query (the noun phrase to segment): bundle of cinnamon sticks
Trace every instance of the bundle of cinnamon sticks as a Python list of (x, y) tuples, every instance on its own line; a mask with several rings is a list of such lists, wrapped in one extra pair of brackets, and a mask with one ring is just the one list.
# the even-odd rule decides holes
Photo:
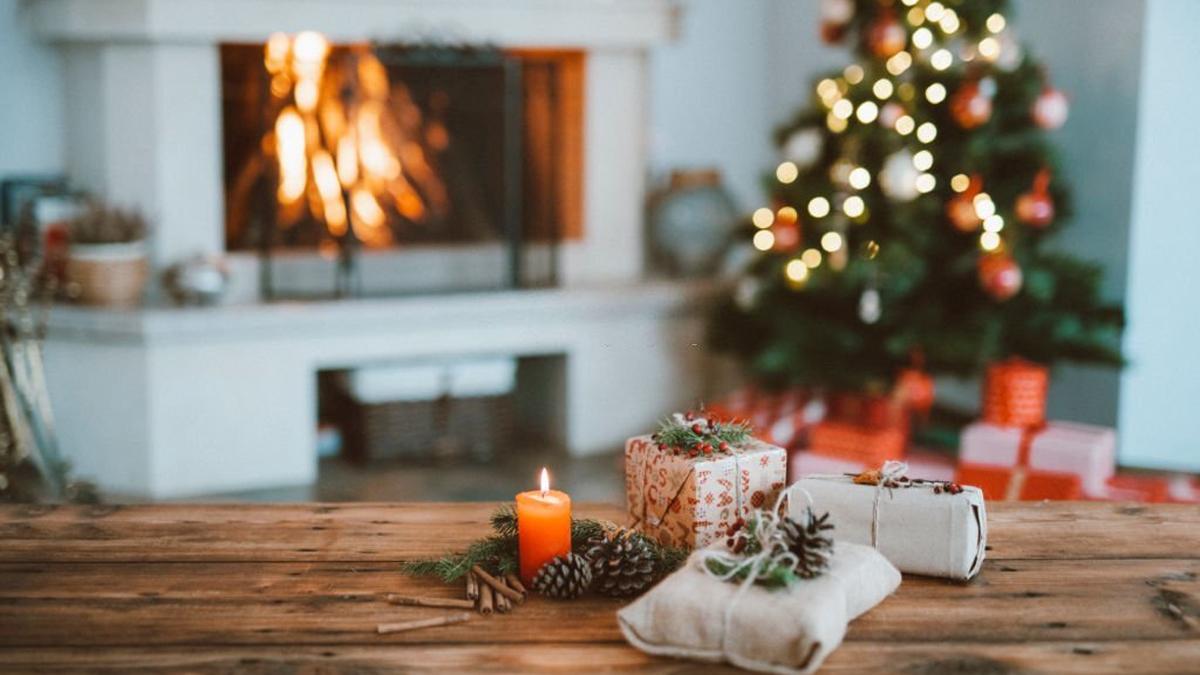
[[(466, 599), (426, 597), (389, 594), (386, 598), (387, 602), (395, 605), (466, 609), (472, 609), (485, 616), (495, 613), (508, 613), (515, 605), (523, 603), (528, 592), (517, 576), (511, 573), (497, 577), (476, 565), (466, 574)], [(469, 620), (472, 616), (468, 611), (450, 615), (405, 622), (379, 624), (376, 631), (381, 634), (401, 632), (423, 628), (454, 624)]]

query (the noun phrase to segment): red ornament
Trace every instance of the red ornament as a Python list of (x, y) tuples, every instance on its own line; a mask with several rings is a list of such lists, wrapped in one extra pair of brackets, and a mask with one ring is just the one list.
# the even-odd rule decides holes
[(935, 394), (935, 387), (933, 378), (926, 372), (918, 368), (906, 368), (900, 372), (895, 385), (895, 394), (902, 404), (908, 408), (922, 414), (927, 413), (933, 405)]
[(1035, 101), (1031, 112), (1031, 116), (1036, 124), (1043, 129), (1057, 129), (1065, 123), (1069, 112), (1069, 103), (1065, 94), (1049, 85), (1046, 85)]
[(977, 214), (974, 203), (974, 197), (982, 191), (982, 179), (977, 175), (972, 175), (967, 189), (951, 198), (946, 204), (946, 214), (952, 225), (961, 232), (968, 233), (975, 231), (981, 225), (981, 220)]
[(908, 37), (907, 32), (896, 19), (892, 11), (888, 10), (881, 13), (869, 28), (866, 36), (868, 47), (875, 56), (886, 59), (906, 48)]
[(1017, 294), (1022, 287), (1023, 277), (1020, 267), (1012, 257), (1005, 253), (993, 253), (982, 256), (978, 263), (978, 274), (981, 285), (986, 292), (993, 298), (1000, 301), (1008, 300)]
[(1036, 176), (1031, 190), (1018, 196), (1015, 206), (1015, 212), (1019, 220), (1028, 225), (1041, 228), (1048, 226), (1053, 220), (1055, 215), (1055, 208), (1053, 200), (1048, 191), (1050, 179), (1050, 172), (1046, 169), (1041, 169)]
[(957, 124), (964, 129), (973, 129), (984, 124), (990, 119), (992, 112), (992, 100), (991, 96), (986, 95), (977, 81), (972, 81), (963, 85), (952, 97), (950, 101), (950, 111)]

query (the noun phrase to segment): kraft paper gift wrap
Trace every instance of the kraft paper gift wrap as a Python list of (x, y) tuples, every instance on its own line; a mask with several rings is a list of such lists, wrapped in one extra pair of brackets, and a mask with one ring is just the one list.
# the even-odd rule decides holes
[[(986, 466), (1013, 467), (1023, 464), (1034, 470), (1078, 475), (1085, 493), (1102, 495), (1107, 489), (1107, 482), (1113, 477), (1116, 460), (1116, 438), (1114, 429), (1106, 427), (1054, 421), (1039, 429), (1026, 429), (999, 426), (983, 422), (972, 423), (962, 431), (960, 446), (960, 463)], [(1022, 448), (1022, 443), (1029, 443), (1027, 448)]]
[(987, 534), (985, 505), (982, 493), (977, 487), (964, 486), (959, 494), (934, 493), (934, 483), (921, 483), (892, 488), (853, 483), (853, 476), (808, 476), (794, 483), (788, 496), (791, 509), (800, 509), (810, 504), (816, 512), (828, 512), (836, 527), (831, 534), (836, 540), (871, 545), (873, 529), (877, 534), (876, 548), (902, 572), (964, 580), (978, 573), (984, 559)]
[(632, 645), (646, 653), (714, 662), (726, 661), (741, 668), (772, 673), (813, 673), (841, 643), (848, 623), (875, 606), (898, 588), (901, 573), (873, 548), (844, 542), (835, 542), (828, 569), (816, 578), (799, 580), (784, 589), (722, 581), (702, 570), (698, 552), (681, 568), (633, 603), (618, 611), (618, 622), (625, 637)]
[(659, 449), (650, 435), (629, 438), (625, 447), (627, 504), (633, 523), (647, 535), (668, 546), (697, 548), (725, 538), (722, 533), (736, 520), (749, 514), (750, 509), (772, 505), (786, 484), (787, 458), (784, 449), (753, 439), (726, 452), (692, 458)]

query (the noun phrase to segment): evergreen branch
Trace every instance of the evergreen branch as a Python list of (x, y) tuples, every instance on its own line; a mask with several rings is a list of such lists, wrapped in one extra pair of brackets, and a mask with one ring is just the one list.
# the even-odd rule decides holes
[(745, 443), (752, 436), (752, 426), (746, 421), (721, 422), (711, 419), (705, 422), (669, 417), (661, 421), (658, 431), (654, 436), (655, 441), (669, 448), (684, 450), (695, 448), (706, 444), (718, 449), (723, 442), (727, 447)]

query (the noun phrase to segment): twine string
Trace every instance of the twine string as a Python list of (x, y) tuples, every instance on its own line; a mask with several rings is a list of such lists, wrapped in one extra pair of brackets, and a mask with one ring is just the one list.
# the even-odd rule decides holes
[[(884, 463), (879, 471), (878, 481), (875, 485), (875, 491), (872, 505), (871, 544), (872, 548), (878, 548), (878, 539), (880, 524), (880, 505), (884, 491), (888, 483), (905, 475), (908, 470), (908, 465), (903, 461), (889, 460)], [(802, 477), (806, 479), (843, 481), (848, 477), (844, 474), (813, 474)], [(813, 507), (813, 498), (807, 491), (800, 488), (807, 500), (809, 507)]]

